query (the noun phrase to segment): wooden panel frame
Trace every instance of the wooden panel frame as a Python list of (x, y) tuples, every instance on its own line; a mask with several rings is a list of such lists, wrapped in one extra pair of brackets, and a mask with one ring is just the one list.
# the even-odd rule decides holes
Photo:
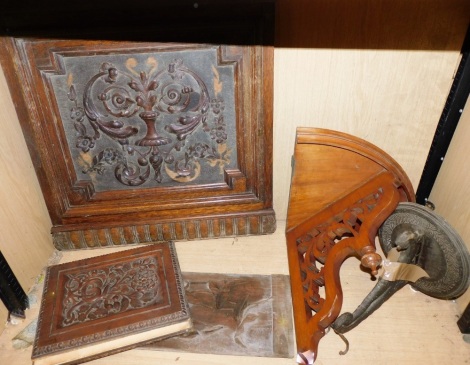
[[(56, 249), (73, 249), (143, 243), (147, 242), (272, 233), (276, 228), (274, 212), (272, 208), (272, 138), (273, 48), (269, 46), (234, 46), (166, 43), (144, 43), (128, 42), (3, 38), (0, 58), (53, 224), (52, 232)], [(72, 167), (69, 149), (47, 74), (62, 72), (61, 57), (75, 55), (91, 56), (98, 54), (102, 55), (131, 54), (138, 52), (165, 52), (214, 49), (221, 60), (230, 60), (234, 65), (234, 93), (235, 97), (237, 166), (224, 170), (224, 182), (145, 188), (96, 192), (91, 183), (80, 180)]]

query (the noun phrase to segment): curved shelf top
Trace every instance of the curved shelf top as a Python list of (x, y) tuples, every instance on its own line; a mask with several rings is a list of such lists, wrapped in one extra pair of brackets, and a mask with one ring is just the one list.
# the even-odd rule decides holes
[(378, 173), (386, 171), (392, 174), (396, 180), (396, 185), (401, 197), (401, 201), (415, 202), (415, 192), (408, 176), (399, 164), (385, 152), (376, 146), (360, 138), (341, 132), (326, 129), (301, 127), (297, 129), (295, 150), (294, 155), (295, 164), (292, 176), (286, 230), (291, 229), (342, 197), (349, 194)]

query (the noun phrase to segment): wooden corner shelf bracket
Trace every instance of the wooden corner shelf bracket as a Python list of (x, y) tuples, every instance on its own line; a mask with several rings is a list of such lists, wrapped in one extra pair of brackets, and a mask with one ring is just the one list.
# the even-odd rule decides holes
[(414, 201), (414, 193), (409, 179), (400, 167), (390, 156), (366, 141), (339, 132), (310, 128), (300, 128), (297, 132), (297, 138), (294, 156), (295, 163), (292, 179), (286, 233), (297, 345), (300, 363), (313, 363), (318, 353), (318, 345), (326, 330), (337, 318), (342, 308), (343, 296), (340, 278), (340, 267), (347, 258), (354, 256), (375, 275), (382, 260), (375, 247), (375, 237), (380, 226), (395, 209), (400, 201)]

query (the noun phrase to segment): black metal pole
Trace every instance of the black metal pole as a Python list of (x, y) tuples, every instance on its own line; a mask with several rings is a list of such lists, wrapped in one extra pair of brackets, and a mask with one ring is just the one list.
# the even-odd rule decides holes
[(10, 315), (12, 315), (24, 318), (25, 314), (24, 312), (29, 306), (28, 298), (4, 257), (0, 251), (0, 298), (6, 307)]
[(417, 203), (426, 204), (450, 144), (464, 107), (470, 92), (470, 28), (469, 26), (462, 48), (462, 57), (450, 91), (435, 133), (424, 169), (417, 190), (416, 197)]

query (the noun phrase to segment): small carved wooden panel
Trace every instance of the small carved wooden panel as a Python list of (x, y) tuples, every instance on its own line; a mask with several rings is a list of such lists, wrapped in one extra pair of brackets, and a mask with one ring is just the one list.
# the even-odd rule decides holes
[(276, 228), (272, 204), (272, 47), (89, 41), (3, 38), (0, 57), (53, 223), (54, 242), (58, 249), (82, 248), (159, 241), (270, 233)]
[[(134, 249), (48, 267), (45, 278), (44, 289), (33, 351), (33, 360), (48, 356), (42, 363), (59, 363), (52, 360), (65, 352), (69, 353), (69, 357), (62, 357), (60, 363), (83, 362), (90, 355), (97, 355), (101, 356), (110, 354), (105, 345), (101, 350), (89, 352), (87, 348), (97, 343), (127, 338), (131, 338), (127, 345), (134, 347), (146, 341), (154, 340), (154, 337), (144, 338), (143, 333), (147, 332), (158, 333), (158, 329), (163, 329), (177, 323), (185, 323), (183, 331), (190, 329), (189, 311), (182, 285), (182, 279), (173, 242), (138, 247)], [(111, 351), (124, 351), (123, 342)], [(139, 335), (137, 339), (132, 339), (135, 335)]]

